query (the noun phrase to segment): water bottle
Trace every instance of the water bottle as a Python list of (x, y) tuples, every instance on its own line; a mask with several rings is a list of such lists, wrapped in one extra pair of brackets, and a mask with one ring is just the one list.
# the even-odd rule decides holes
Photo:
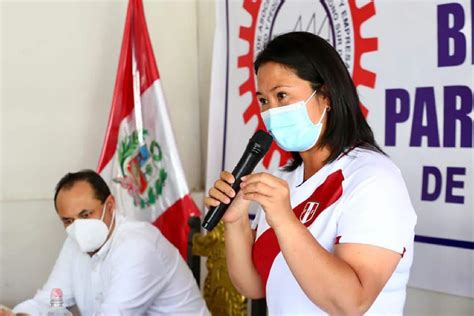
[(63, 306), (63, 294), (61, 289), (59, 288), (53, 288), (51, 292), (50, 305), (50, 307), (46, 315), (49, 316), (73, 316), (73, 314)]

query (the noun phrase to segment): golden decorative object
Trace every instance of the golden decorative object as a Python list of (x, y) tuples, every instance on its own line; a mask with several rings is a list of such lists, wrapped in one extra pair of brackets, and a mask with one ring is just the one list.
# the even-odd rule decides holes
[(204, 286), (204, 298), (212, 315), (217, 316), (247, 316), (247, 300), (243, 295), (239, 294), (232, 284), (227, 270), (225, 254), (224, 233), (224, 224), (221, 222), (210, 232), (205, 235), (196, 233), (193, 237), (193, 254), (207, 257), (207, 265), (208, 273), (205, 279)]

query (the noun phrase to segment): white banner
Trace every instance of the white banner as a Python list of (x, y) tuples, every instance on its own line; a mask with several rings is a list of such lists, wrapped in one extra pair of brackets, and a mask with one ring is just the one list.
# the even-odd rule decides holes
[[(420, 0), (416, 1), (267, 0), (247, 1), (218, 1), (212, 79), (207, 172), (207, 188), (215, 181), (222, 169), (232, 170), (240, 157), (249, 139), (256, 129), (263, 127), (255, 94), (256, 82), (253, 67), (253, 60), (269, 39), (290, 31), (306, 31), (315, 33), (326, 39), (337, 49), (351, 73), (360, 95), (362, 105), (378, 142), (402, 171), (418, 216), (415, 256), (410, 282), (411, 286), (465, 296), (474, 297), (474, 221), (472, 196), (473, 188), (473, 89), (474, 85), (473, 24), (473, 0), (455, 1)], [(271, 171), (285, 163), (289, 156), (274, 145), (259, 168)]]

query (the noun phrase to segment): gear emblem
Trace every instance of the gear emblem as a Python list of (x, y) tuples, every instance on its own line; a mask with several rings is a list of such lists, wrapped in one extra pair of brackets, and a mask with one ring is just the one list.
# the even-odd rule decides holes
[[(256, 116), (258, 123), (257, 129), (266, 129), (260, 115), (260, 108), (256, 95), (256, 79), (253, 67), (254, 58), (263, 48), (266, 42), (279, 34), (294, 31), (305, 31), (314, 33), (324, 38), (336, 48), (352, 76), (356, 88), (363, 86), (374, 89), (376, 81), (376, 73), (363, 68), (361, 64), (361, 59), (364, 54), (377, 51), (378, 47), (378, 39), (374, 37), (368, 38), (362, 37), (361, 28), (364, 23), (375, 15), (375, 6), (373, 0), (358, 8), (354, 0), (324, 0), (308, 2), (303, 6), (300, 1), (278, 0), (243, 0), (243, 8), (251, 17), (251, 24), (239, 27), (239, 38), (248, 44), (248, 51), (244, 54), (239, 56), (237, 62), (238, 68), (247, 70), (248, 77), (239, 87), (239, 96), (251, 93), (251, 100), (243, 114), (245, 125)], [(280, 148), (273, 142), (263, 161), (264, 168), (268, 168), (274, 155), (279, 154), (279, 166), (285, 165), (292, 155)], [(360, 104), (364, 116), (368, 116), (368, 109), (365, 105)]]

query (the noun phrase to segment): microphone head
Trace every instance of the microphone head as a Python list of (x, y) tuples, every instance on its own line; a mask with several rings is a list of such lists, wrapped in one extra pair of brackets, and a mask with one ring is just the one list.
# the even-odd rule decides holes
[(269, 149), (272, 142), (273, 138), (270, 134), (263, 130), (257, 130), (254, 135), (253, 135), (249, 141), (249, 145), (259, 152), (257, 153), (263, 157)]

